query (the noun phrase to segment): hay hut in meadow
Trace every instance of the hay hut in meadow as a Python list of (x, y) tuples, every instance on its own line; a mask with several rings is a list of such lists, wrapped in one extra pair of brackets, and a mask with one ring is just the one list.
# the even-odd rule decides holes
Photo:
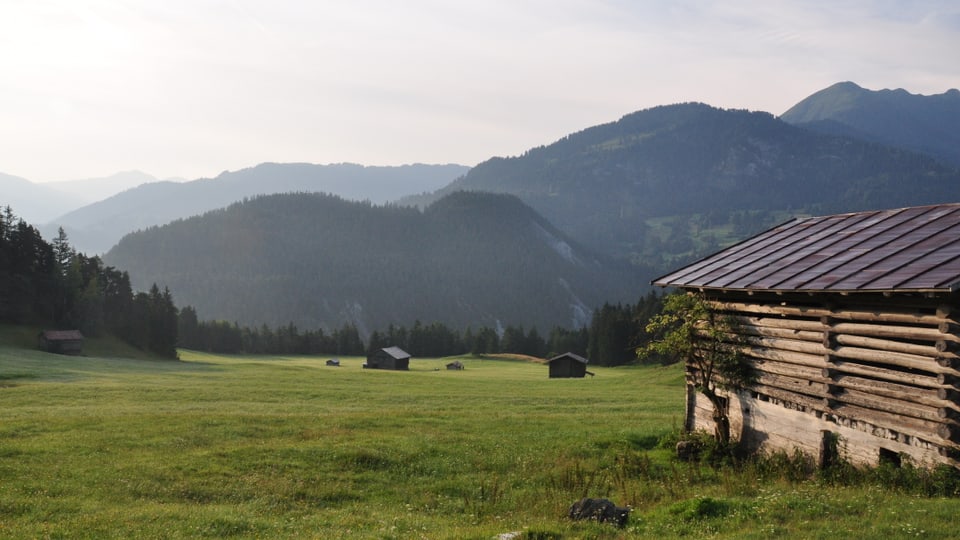
[(41, 350), (52, 353), (68, 355), (80, 355), (82, 352), (83, 336), (79, 330), (43, 330), (38, 337), (38, 345)]
[(589, 360), (572, 352), (568, 352), (549, 359), (547, 362), (549, 366), (549, 378), (582, 378), (588, 373), (586, 369)]
[[(957, 292), (960, 287), (960, 203), (795, 219), (653, 281), (656, 285), (703, 293), (715, 311), (736, 318), (742, 351), (760, 375), (754, 387), (726, 396), (732, 432), (750, 449), (765, 451), (798, 449), (826, 463), (839, 455), (856, 464), (875, 464), (886, 459), (898, 464), (904, 455), (917, 464), (960, 464), (960, 318)], [(687, 385), (686, 428), (713, 430), (711, 403)]]
[(409, 370), (409, 365), (410, 355), (398, 347), (393, 346), (376, 350), (368, 356), (367, 361), (362, 367), (372, 369), (397, 370)]

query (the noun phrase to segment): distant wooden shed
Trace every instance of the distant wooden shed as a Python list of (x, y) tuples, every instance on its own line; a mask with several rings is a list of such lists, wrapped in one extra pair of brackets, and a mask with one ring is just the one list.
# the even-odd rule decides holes
[[(756, 368), (760, 380), (752, 388), (726, 395), (732, 435), (757, 451), (801, 451), (826, 463), (838, 456), (857, 464), (875, 464), (886, 459), (898, 464), (904, 455), (919, 465), (949, 464), (960, 467), (960, 245), (960, 204), (939, 205), (795, 219), (655, 280), (654, 284), (704, 294), (715, 312), (732, 316), (739, 323), (741, 350)], [(713, 430), (712, 404), (688, 384), (686, 428)]]
[(465, 368), (464, 364), (460, 361), (456, 360), (454, 361), (446, 364), (446, 369), (449, 370), (464, 370)]
[(82, 352), (83, 336), (79, 330), (43, 330), (38, 337), (38, 345), (41, 350), (52, 353), (68, 355), (80, 355)]
[(377, 350), (368, 356), (366, 364), (362, 367), (372, 369), (397, 370), (409, 370), (409, 365), (410, 355), (398, 347), (394, 346)]
[(552, 358), (548, 360), (549, 370), (549, 378), (583, 378), (587, 372), (586, 367), (590, 360), (571, 352), (568, 352)]

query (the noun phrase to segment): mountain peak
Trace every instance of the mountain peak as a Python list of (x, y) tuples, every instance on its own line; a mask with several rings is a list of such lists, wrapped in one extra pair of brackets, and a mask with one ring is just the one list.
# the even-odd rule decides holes
[(829, 134), (853, 136), (874, 142), (927, 154), (953, 166), (960, 165), (960, 95), (956, 89), (933, 95), (913, 94), (904, 89), (866, 90), (851, 82), (841, 82), (817, 92), (796, 104), (780, 117), (784, 121)]

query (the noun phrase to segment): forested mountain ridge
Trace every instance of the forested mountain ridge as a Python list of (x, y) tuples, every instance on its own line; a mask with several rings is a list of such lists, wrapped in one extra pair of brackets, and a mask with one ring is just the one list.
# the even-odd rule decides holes
[(335, 329), (346, 323), (355, 324), (362, 334), (396, 325), (438, 321), (455, 328), (520, 324), (545, 330), (554, 326), (579, 327), (588, 324), (593, 310), (606, 302), (634, 302), (646, 285), (628, 265), (613, 263), (586, 252), (514, 196), (462, 192), (449, 195), (425, 209), (347, 201), (335, 196), (322, 194), (288, 194), (257, 197), (205, 214), (125, 236), (103, 259), (129, 272), (139, 281), (169, 287), (178, 305), (195, 307), (200, 320), (220, 319), (247, 325), (266, 324), (273, 327), (293, 322), (300, 328)]
[(789, 123), (824, 133), (850, 136), (927, 154), (953, 166), (960, 167), (960, 91), (953, 89), (937, 95), (922, 95), (912, 94), (903, 89), (874, 91), (863, 88), (852, 82), (841, 82), (812, 94), (781, 115), (781, 119)]
[(393, 167), (379, 167), (344, 164), (320, 165), (305, 163), (265, 163), (251, 168), (223, 173), (214, 178), (180, 182), (161, 181), (144, 184), (64, 215), (50, 222), (43, 231), (50, 236), (60, 227), (64, 228), (78, 248), (89, 252), (102, 253), (109, 249), (126, 233), (223, 207), (247, 197), (263, 194), (294, 192), (320, 192), (333, 193), (345, 198), (383, 203), (403, 196), (439, 188), (466, 172), (469, 168), (458, 165), (428, 165), (418, 164)]
[[(610, 256), (629, 256), (635, 261), (662, 269), (674, 263), (668, 256), (687, 257), (739, 238), (794, 214), (818, 214), (876, 208), (886, 208), (955, 200), (960, 186), (960, 172), (927, 156), (849, 138), (821, 134), (790, 125), (768, 113), (718, 109), (704, 104), (691, 103), (657, 107), (626, 115), (618, 121), (586, 129), (513, 158), (490, 158), (432, 196), (439, 197), (456, 190), (489, 191), (516, 195), (572, 238)], [(713, 238), (703, 232), (725, 226), (725, 238)], [(430, 197), (406, 199), (408, 203), (428, 204)]]

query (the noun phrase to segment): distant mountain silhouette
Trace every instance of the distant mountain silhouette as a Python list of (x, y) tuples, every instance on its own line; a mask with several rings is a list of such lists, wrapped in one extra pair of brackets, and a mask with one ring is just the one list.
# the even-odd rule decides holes
[(415, 321), (438, 322), (457, 328), (518, 324), (546, 331), (556, 325), (570, 328), (588, 324), (592, 311), (606, 301), (634, 301), (647, 285), (628, 264), (610, 262), (583, 249), (513, 196), (461, 192), (448, 195), (422, 212), (414, 208), (346, 201), (338, 197), (321, 194), (288, 194), (257, 197), (216, 211), (127, 235), (103, 257), (106, 263), (130, 272), (136, 289), (155, 282), (170, 289), (178, 306), (194, 305), (201, 319), (218, 319), (253, 326), (264, 324), (274, 327), (292, 322), (302, 328), (335, 329), (352, 322), (364, 333), (393, 324), (411, 326)]
[(692, 103), (657, 107), (626, 115), (617, 122), (592, 127), (511, 158), (493, 158), (474, 167), (466, 175), (429, 197), (410, 197), (404, 202), (424, 205), (456, 189), (514, 194), (578, 242), (610, 255), (628, 257), (636, 262), (662, 268), (675, 264), (678, 258), (696, 257), (795, 214), (817, 214), (895, 207), (957, 200), (960, 195), (960, 172), (920, 154), (848, 138), (826, 135), (795, 127), (767, 113), (717, 109), (703, 104)]
[(43, 229), (46, 235), (63, 225), (74, 247), (88, 253), (103, 253), (116, 243), (124, 234), (144, 228), (203, 213), (255, 195), (290, 192), (328, 192), (350, 199), (380, 203), (423, 191), (433, 191), (468, 171), (467, 167), (456, 165), (409, 165), (394, 167), (368, 167), (352, 164), (319, 165), (303, 163), (265, 163), (255, 167), (232, 172), (225, 172), (212, 179), (202, 179), (181, 183), (165, 181), (145, 184), (69, 213), (49, 222)]
[(42, 223), (82, 204), (79, 198), (70, 194), (64, 193), (44, 184), (33, 183), (26, 179), (19, 177), (0, 173), (0, 207), (11, 206), (19, 216), (29, 223)]
[(952, 89), (942, 94), (929, 96), (912, 94), (903, 89), (874, 91), (863, 88), (852, 82), (841, 82), (815, 93), (798, 103), (783, 114), (780, 118), (789, 123), (825, 133), (850, 136), (927, 154), (960, 168), (960, 91)]
[(84, 206), (107, 198), (140, 185), (158, 181), (156, 177), (140, 171), (133, 170), (121, 172), (105, 177), (87, 178), (83, 179), (48, 182), (42, 185), (76, 197)]

